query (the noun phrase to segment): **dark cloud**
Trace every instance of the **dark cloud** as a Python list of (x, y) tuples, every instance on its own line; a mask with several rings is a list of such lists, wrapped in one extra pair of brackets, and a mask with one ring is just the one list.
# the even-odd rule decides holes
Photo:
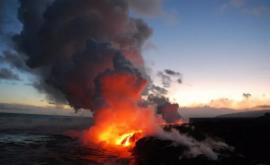
[(9, 80), (20, 80), (19, 76), (11, 70), (7, 68), (1, 68), (0, 71), (0, 79)]

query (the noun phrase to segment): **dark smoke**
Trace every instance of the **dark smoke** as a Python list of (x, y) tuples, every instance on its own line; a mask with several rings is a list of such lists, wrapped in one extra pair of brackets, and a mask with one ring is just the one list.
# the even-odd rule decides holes
[(157, 110), (157, 113), (161, 115), (164, 120), (168, 123), (174, 123), (182, 119), (181, 115), (179, 113), (180, 108), (178, 104), (176, 103), (171, 103), (171, 102), (167, 96), (168, 92), (168, 89), (171, 87), (172, 83), (176, 83), (181, 84), (182, 82), (182, 74), (178, 72), (168, 69), (163, 70), (165, 71), (159, 71), (158, 74), (157, 74), (161, 81), (161, 86), (155, 85), (151, 80), (150, 82), (147, 89), (147, 98), (145, 102), (146, 105), (155, 105)]
[(14, 52), (8, 51), (4, 51), (0, 57), (0, 63), (4, 63), (8, 64), (12, 67), (18, 70), (23, 71), (30, 71), (28, 66), (25, 63), (25, 58), (22, 56), (21, 56)]
[(152, 96), (153, 95), (159, 96), (163, 96), (167, 94), (168, 94), (168, 90), (162, 87), (152, 84), (151, 84), (148, 90), (151, 91)]
[(162, 85), (164, 88), (168, 88), (172, 86), (170, 85), (174, 82), (181, 84), (182, 84), (182, 74), (178, 72), (168, 69), (163, 70), (165, 71), (159, 71), (157, 75), (160, 77)]
[[(122, 0), (59, 0), (55, 1), (49, 0), (21, 0), (18, 16), (23, 25), (23, 29), (20, 34), (15, 36), (14, 40), (17, 46), (17, 50), (19, 54), (25, 54), (27, 66), (35, 70), (35, 73), (39, 79), (34, 85), (38, 90), (47, 94), (49, 99), (55, 102), (64, 103), (66, 99), (71, 106), (77, 109), (82, 108), (94, 110), (95, 105), (94, 101), (96, 96), (96, 87), (94, 82), (97, 76), (109, 69), (113, 69), (113, 58), (120, 54), (141, 70), (145, 67), (143, 61), (141, 54), (141, 48), (145, 40), (151, 35), (152, 31), (144, 22), (143, 20), (129, 17), (129, 8), (135, 8), (137, 2)], [(15, 67), (24, 67), (18, 64)], [(136, 9), (139, 9), (138, 4)]]
[(169, 75), (176, 76), (181, 76), (181, 73), (168, 69), (165, 69), (164, 72)]
[(1, 68), (0, 71), (0, 79), (9, 80), (20, 80), (19, 76), (11, 70), (7, 68)]
[(183, 82), (181, 78), (178, 78), (177, 81), (179, 84), (182, 84)]
[(245, 99), (249, 99), (252, 95), (253, 94), (247, 93), (243, 93), (242, 95)]
[(164, 88), (169, 88), (171, 86), (172, 80), (170, 76), (162, 72), (158, 72), (158, 76), (161, 78), (161, 82)]
[(178, 121), (182, 118), (180, 114), (179, 113), (180, 108), (178, 104), (176, 103), (173, 104), (173, 103), (168, 102), (162, 105), (159, 105), (157, 111), (158, 109), (158, 113), (160, 113), (165, 121), (168, 123), (174, 123)]
[[(170, 104), (167, 98), (165, 103), (152, 100), (154, 99), (165, 98), (172, 81), (182, 82), (180, 73), (167, 69), (159, 73), (163, 83), (162, 87), (154, 84), (149, 76), (146, 75), (141, 50), (144, 43), (151, 35), (152, 31), (143, 20), (129, 16), (130, 9), (144, 15), (152, 16), (161, 12), (161, 0), (152, 0), (148, 1), (134, 0), (37, 0), (20, 0), (20, 6), (18, 10), (18, 17), (23, 26), (22, 31), (13, 37), (17, 52), (11, 51), (4, 51), (1, 61), (7, 63), (13, 68), (18, 70), (30, 72), (36, 75), (37, 79), (32, 85), (40, 92), (45, 93), (50, 103), (57, 104), (64, 104), (68, 103), (76, 109), (84, 108), (94, 110), (100, 106), (101, 100), (98, 90), (99, 86), (97, 82), (100, 76), (111, 72), (107, 70), (115, 70), (112, 72), (120, 72), (124, 71), (142, 77), (150, 82), (145, 92), (149, 99), (148, 103), (154, 103), (159, 107), (158, 112), (165, 115), (169, 110), (164, 111), (160, 109), (168, 109)], [(173, 108), (174, 109), (175, 113), (179, 108)]]
[(61, 106), (62, 105), (67, 104), (67, 99), (66, 101), (65, 97), (61, 91), (60, 91), (56, 88), (50, 85), (48, 85), (50, 84), (41, 80), (36, 80), (38, 81), (34, 81), (31, 85), (37, 89), (40, 93), (46, 93), (47, 100), (49, 100), (49, 103), (52, 104)]
[(169, 99), (166, 97), (162, 95), (149, 95), (148, 98), (149, 105), (150, 104), (156, 105), (157, 113), (160, 114), (161, 114), (162, 118), (168, 123), (174, 123), (182, 119), (182, 116), (180, 114), (180, 108), (178, 104), (176, 103), (171, 103)]

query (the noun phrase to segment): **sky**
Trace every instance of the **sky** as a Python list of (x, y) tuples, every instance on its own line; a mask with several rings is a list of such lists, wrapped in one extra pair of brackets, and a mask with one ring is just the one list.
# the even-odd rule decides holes
[[(143, 48), (143, 56), (147, 67), (152, 78), (158, 83), (160, 80), (156, 73), (165, 69), (171, 69), (181, 73), (182, 77), (182, 83), (173, 83), (169, 90), (168, 97), (182, 106), (195, 106), (208, 105), (216, 107), (223, 107), (244, 108), (262, 105), (270, 105), (270, 18), (270, 1), (266, 0), (203, 0), (163, 0), (161, 5), (159, 13), (152, 16), (141, 15), (134, 13), (133, 14), (141, 17), (150, 25), (154, 32)], [(30, 85), (34, 78), (31, 74), (14, 70), (19, 77), (19, 80), (14, 80), (0, 79), (0, 102), (46, 106), (49, 102), (44, 95)], [(2, 8), (0, 12), (4, 12), (8, 13), (8, 19), (0, 18), (2, 22), (8, 22), (1, 30), (7, 31), (11, 33), (19, 33), (22, 27), (16, 17), (16, 11), (17, 5), (16, 0), (12, 0), (8, 4), (6, 8)], [(3, 42), (0, 42), (0, 51), (5, 50), (6, 46)], [(1, 63), (0, 68), (8, 64)], [(247, 98), (244, 94), (250, 94)]]

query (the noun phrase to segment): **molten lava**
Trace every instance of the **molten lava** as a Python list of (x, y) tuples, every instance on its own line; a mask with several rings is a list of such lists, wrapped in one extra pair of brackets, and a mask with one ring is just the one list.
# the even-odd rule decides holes
[(156, 131), (156, 130), (160, 128), (159, 125), (163, 122), (156, 114), (153, 108), (145, 107), (138, 104), (141, 99), (141, 94), (146, 84), (146, 80), (135, 74), (131, 74), (127, 72), (111, 72), (113, 73), (106, 74), (99, 79), (99, 83), (100, 89), (104, 102), (104, 106), (97, 110), (93, 116), (94, 124), (84, 135), (83, 142), (97, 144), (103, 148), (110, 151), (115, 151), (121, 155), (125, 154), (134, 147), (136, 142), (141, 138)]
[[(92, 143), (99, 144), (103, 148), (110, 151), (114, 150), (118, 153), (121, 152), (120, 156), (121, 155), (127, 155), (127, 152), (134, 147), (136, 142), (141, 138), (153, 132), (157, 129), (158, 123), (160, 123), (154, 112), (150, 109), (140, 109), (137, 107), (132, 107), (131, 105), (130, 109), (120, 109), (116, 110), (106, 109), (99, 111), (95, 114), (95, 123), (85, 134), (84, 140)], [(127, 104), (123, 103), (124, 108)]]
[(108, 146), (112, 146), (120, 148), (130, 148), (134, 146), (137, 140), (139, 140), (143, 135), (143, 131), (141, 130), (130, 130), (132, 131), (127, 130), (124, 132), (122, 131), (125, 131), (120, 129), (109, 127), (108, 128), (108, 129), (101, 132), (100, 133), (98, 136), (98, 141), (99, 141)]
[(120, 136), (116, 141), (116, 145), (118, 145), (126, 147), (133, 147), (136, 141), (140, 138), (141, 138), (142, 132), (143, 131), (139, 130), (137, 131), (132, 131), (128, 133), (126, 133)]

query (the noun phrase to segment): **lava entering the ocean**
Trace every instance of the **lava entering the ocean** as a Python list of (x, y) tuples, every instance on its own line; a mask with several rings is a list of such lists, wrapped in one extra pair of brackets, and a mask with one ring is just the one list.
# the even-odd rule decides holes
[(156, 131), (160, 128), (160, 124), (164, 122), (155, 112), (153, 108), (139, 105), (139, 101), (141, 101), (141, 94), (144, 89), (146, 84), (146, 80), (136, 74), (132, 74), (128, 72), (118, 72), (113, 71), (108, 74), (105, 74), (100, 77), (98, 83), (99, 89), (103, 99), (106, 105), (96, 111), (93, 117), (94, 125), (87, 130), (83, 137), (84, 142), (98, 144), (107, 150), (120, 152), (120, 155), (127, 155), (128, 151), (134, 147), (136, 142), (141, 138)]

